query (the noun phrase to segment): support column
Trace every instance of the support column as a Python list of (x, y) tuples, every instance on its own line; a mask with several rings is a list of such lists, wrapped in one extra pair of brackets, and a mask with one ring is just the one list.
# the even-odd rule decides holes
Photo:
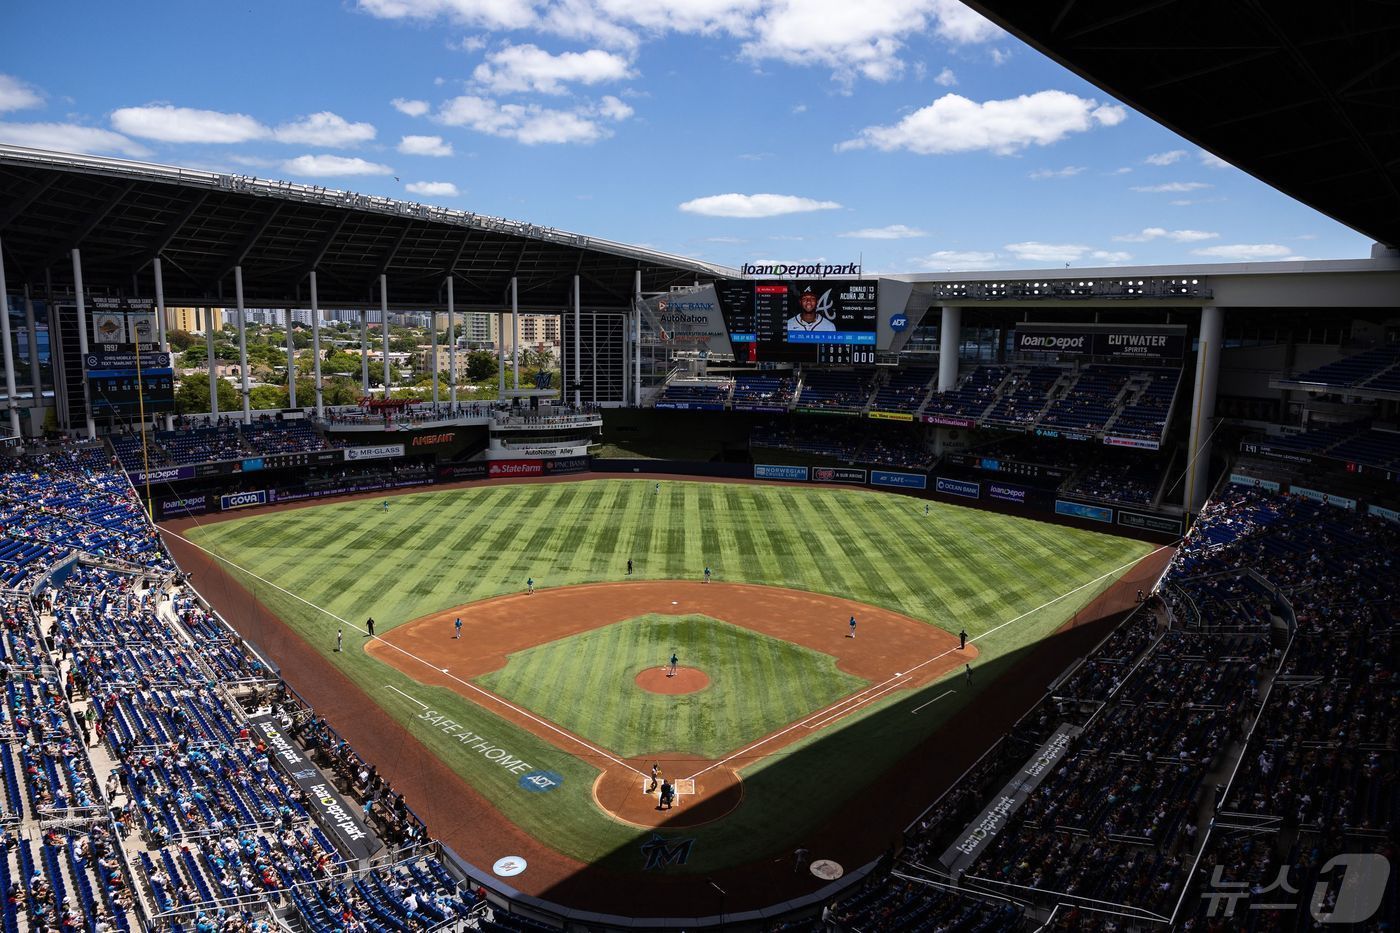
[(288, 408), (293, 409), (297, 408), (295, 346), (293, 338), (293, 312), (291, 308), (284, 309), (285, 319), (286, 345), (288, 376), (288, 387), (289, 391)]
[(20, 435), (20, 422), (16, 399), (17, 391), (14, 352), (11, 343), (10, 311), (3, 256), (3, 244), (0, 244), (0, 340), (3, 340), (3, 355), (11, 437)]
[(961, 338), (961, 307), (943, 306), (940, 329), (940, 355), (937, 387), (939, 392), (948, 391), (956, 385), (958, 376), (958, 361)]
[(506, 367), (505, 363), (506, 355), (505, 343), (506, 331), (506, 315), (504, 311), (496, 313), (497, 334), (496, 349), (498, 357), (498, 402), (505, 402), (505, 377)]
[(1193, 406), (1191, 417), (1184, 508), (1189, 515), (1200, 511), (1210, 490), (1210, 459), (1221, 345), (1223, 330), (1223, 312), (1218, 306), (1203, 307), (1199, 335)]
[(209, 381), (210, 401), (210, 414), (216, 420), (219, 413), (217, 386), (218, 382), (217, 363), (215, 356), (215, 338), (214, 307), (205, 307), (206, 349), (206, 367)]
[[(88, 321), (86, 312), (80, 253), (80, 249), (74, 248), (71, 252), (73, 271), (80, 355), (82, 360), (86, 360), (89, 352), (88, 329)], [(86, 427), (89, 439), (95, 439), (96, 435), (95, 422), (93, 417), (88, 379), (84, 374), (83, 381), (84, 403)]]
[(368, 337), (367, 310), (362, 309), (360, 313), (361, 317), (361, 342), (362, 372), (362, 397), (369, 397), (369, 380), (368, 357), (369, 350)]
[(432, 392), (432, 402), (435, 412), (438, 407), (440, 398), (438, 383), (441, 371), (439, 364), (438, 341), (436, 327), (436, 311), (430, 311), (430, 325), (432, 372), (433, 381)]
[(633, 399), (633, 406), (641, 408), (641, 367), (642, 347), (641, 342), (642, 320), (642, 274), (640, 269), (635, 271), (634, 286), (634, 314), (635, 320), (634, 343), (634, 361), (635, 369)]
[(241, 378), (242, 414), (243, 423), (248, 426), (251, 422), (250, 387), (249, 370), (246, 341), (246, 319), (241, 264), (234, 267), (237, 330), (239, 347)]
[(30, 375), (35, 408), (43, 408), (42, 393), (42, 374), (40, 366), (35, 314), (29, 287), (26, 283), (24, 290), (25, 317), (28, 342), (28, 352), (30, 363)]
[(319, 308), (316, 270), (310, 271), (310, 295), (313, 354), (313, 377), (315, 392), (316, 415), (318, 419), (324, 420), (322, 361), (320, 341), (321, 319)]
[(512, 275), (511, 285), (512, 352), (513, 360), (513, 387), (517, 394), (520, 389), (520, 378), (519, 365), (520, 349), (519, 351), (521, 333), (518, 304), (518, 278)]
[[(163, 272), (161, 260), (159, 256), (153, 258), (153, 268), (157, 321), (157, 332), (160, 351), (169, 354), (168, 330), (163, 285)], [(173, 430), (173, 415), (167, 412), (164, 417), (165, 431)]]
[(597, 363), (598, 359), (597, 326), (598, 317), (596, 307), (590, 313), (590, 342), (594, 350), (590, 357), (591, 403), (596, 406), (598, 399), (598, 378)]
[(450, 403), (455, 414), (457, 403), (457, 373), (455, 320), (454, 283), (453, 275), (449, 275), (447, 279), (447, 311), (448, 319)]
[(574, 334), (572, 358), (574, 377), (574, 404), (576, 408), (581, 407), (581, 378), (580, 355), (581, 325), (580, 278), (576, 273), (573, 277)]
[(390, 341), (387, 294), (387, 277), (384, 273), (379, 276), (380, 283), (382, 328), (384, 390), (384, 398), (388, 400), (392, 383), (390, 362), (389, 364)]

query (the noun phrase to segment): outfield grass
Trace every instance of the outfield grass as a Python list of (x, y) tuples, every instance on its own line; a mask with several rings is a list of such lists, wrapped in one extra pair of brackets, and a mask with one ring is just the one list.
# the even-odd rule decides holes
[[(656, 753), (680, 752), (716, 759), (866, 686), (868, 681), (838, 670), (833, 656), (705, 616), (666, 616), (653, 613), (511, 654), (505, 667), (476, 679), (480, 685), (615, 753), (630, 758)], [(635, 677), (645, 669), (660, 666), (675, 650), (685, 666), (700, 668), (710, 677), (710, 686), (692, 695), (662, 696), (637, 687)]]
[[(627, 558), (635, 559), (636, 579), (697, 578), (707, 564), (720, 580), (794, 587), (874, 604), (978, 639), (979, 666), (994, 671), (996, 662), (1048, 635), (1151, 548), (1137, 541), (938, 503), (924, 516), (924, 500), (863, 490), (665, 481), (619, 480), (471, 487), (398, 496), (383, 513), (378, 499), (336, 503), (221, 522), (189, 533), (195, 542), (244, 569), (229, 568), (266, 605), (527, 831), (569, 856), (635, 871), (636, 828), (613, 821), (594, 805), (590, 789), (598, 769), (442, 688), (427, 688), (363, 653), (361, 639), (350, 638), (344, 655), (333, 652), (337, 615), (353, 626), (373, 614), (381, 634), (406, 621), (474, 600), (521, 590), (530, 576), (540, 588), (621, 579)], [(873, 718), (905, 698), (894, 695), (771, 759), (745, 767), (745, 804), (730, 817), (687, 833), (699, 840), (686, 870), (702, 871), (785, 849), (885, 766), (910, 749), (959, 707), (993, 686), (981, 681), (914, 718)], [(564, 775), (565, 783), (551, 795), (525, 794), (512, 776), (423, 723), (421, 702), (538, 766)], [(817, 741), (829, 755), (773, 777)]]

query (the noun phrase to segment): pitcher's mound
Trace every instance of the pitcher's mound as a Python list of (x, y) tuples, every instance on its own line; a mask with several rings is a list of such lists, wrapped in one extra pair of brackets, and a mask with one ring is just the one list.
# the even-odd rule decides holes
[(668, 668), (662, 667), (645, 668), (636, 678), (637, 685), (643, 689), (654, 693), (670, 695), (678, 695), (696, 692), (708, 686), (710, 681), (707, 675), (699, 669), (678, 667), (674, 676), (667, 676)]

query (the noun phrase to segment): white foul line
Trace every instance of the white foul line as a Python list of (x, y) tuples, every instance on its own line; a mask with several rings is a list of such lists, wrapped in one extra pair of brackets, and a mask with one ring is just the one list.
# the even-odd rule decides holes
[[(440, 675), (560, 735), (598, 755), (637, 774), (644, 774), (620, 759), (547, 721), (503, 699), (437, 667), (433, 664), (376, 635), (369, 635), (372, 641), (376, 641), (414, 661), (427, 667), (436, 675)], [(231, 561), (217, 555), (180, 534), (163, 528), (162, 533), (170, 535), (209, 555), (216, 563), (225, 564), (297, 600), (355, 630), (367, 634), (367, 630), (252, 572)]]
[(955, 690), (949, 690), (930, 700), (911, 711), (911, 714), (915, 714), (924, 708), (945, 697), (956, 692)]
[(427, 705), (401, 690), (389, 684), (383, 685), (388, 689), (392, 690), (424, 709), (430, 709)]
[[(984, 638), (1086, 588), (1125, 571), (1140, 562), (1162, 551), (1175, 547), (1175, 543), (1157, 548), (1145, 555), (1128, 562), (1080, 585), (1038, 606), (1008, 620), (967, 641), (974, 642)], [(796, 729), (801, 728), (813, 719), (830, 712), (830, 709), (819, 711), (814, 715), (770, 735), (701, 769), (691, 778), (696, 778), (715, 768), (720, 767)], [(869, 692), (883, 687), (898, 679), (961, 650), (960, 648), (950, 648), (939, 654), (928, 658), (908, 670), (893, 676), (880, 684), (872, 685), (842, 702), (847, 704)]]
[(908, 682), (908, 678), (903, 678), (895, 683), (865, 697), (858, 702), (843, 709), (837, 708), (819, 721), (808, 725), (808, 729), (817, 729), (834, 720), (852, 712), (862, 705), (874, 701), (880, 696), (903, 685)]

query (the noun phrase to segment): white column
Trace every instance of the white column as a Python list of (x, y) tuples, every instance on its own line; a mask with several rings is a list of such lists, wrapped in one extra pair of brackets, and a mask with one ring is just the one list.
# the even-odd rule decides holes
[(0, 243), (0, 339), (4, 343), (3, 354), (11, 436), (18, 436), (21, 432), (16, 396), (17, 391), (14, 354), (11, 342), (10, 311), (3, 256), (3, 245)]
[(961, 337), (961, 307), (943, 306), (940, 329), (940, 355), (937, 386), (939, 392), (948, 391), (956, 385), (958, 376), (958, 360)]
[(595, 351), (590, 354), (591, 392), (591, 401), (595, 406), (598, 400), (597, 345), (597, 312), (596, 308), (590, 311), (590, 342)]
[(237, 331), (239, 346), (241, 378), (242, 412), (243, 424), (251, 424), (250, 388), (249, 369), (246, 341), (246, 320), (241, 265), (234, 266)]
[(369, 350), (368, 337), (367, 310), (362, 309), (360, 313), (361, 317), (361, 346), (362, 368), (362, 397), (369, 397), (369, 381), (368, 356)]
[[(84, 365), (89, 352), (88, 327), (81, 265), (80, 250), (76, 248), (71, 250), (80, 354)], [(85, 373), (83, 379), (86, 428), (90, 439), (95, 439), (96, 435), (95, 423), (92, 413), (89, 384)]]
[(1188, 463), (1184, 508), (1189, 513), (1195, 513), (1202, 507), (1210, 490), (1210, 472), (1211, 436), (1213, 427), (1223, 326), (1223, 312), (1218, 306), (1206, 306), (1202, 311), (1188, 449)]
[(581, 392), (580, 388), (581, 378), (580, 355), (581, 325), (580, 279), (576, 273), (573, 278), (574, 334), (572, 358), (574, 377), (574, 404), (576, 408), (581, 406)]
[(506, 317), (505, 312), (498, 312), (496, 316), (497, 328), (497, 337), (496, 346), (498, 358), (498, 401), (505, 402), (505, 374), (506, 368), (505, 364), (506, 354), (505, 344), (506, 330)]
[(294, 410), (297, 406), (296, 382), (295, 347), (293, 337), (293, 308), (284, 309), (285, 319), (286, 345), (288, 376), (288, 386), (289, 392), (288, 407)]
[(642, 320), (641, 304), (642, 298), (642, 274), (640, 268), (635, 272), (634, 287), (635, 298), (634, 305), (635, 328), (634, 337), (634, 357), (635, 373), (633, 397), (633, 405), (639, 408), (641, 404), (641, 361), (642, 351), (641, 342)]
[(387, 277), (384, 273), (379, 278), (381, 301), (381, 307), (382, 329), (384, 389), (384, 397), (388, 399), (392, 383), (391, 370), (389, 359), (390, 345), (387, 293)]
[(449, 275), (447, 279), (447, 300), (450, 382), (450, 402), (455, 414), (457, 402), (457, 370), (455, 324), (454, 282), (453, 276)]
[(321, 365), (322, 361), (320, 342), (321, 318), (319, 308), (316, 270), (311, 270), (310, 275), (310, 288), (311, 322), (313, 333), (313, 377), (315, 388), (316, 415), (318, 419), (324, 419), (323, 382)]
[(519, 349), (521, 333), (518, 305), (518, 280), (514, 275), (511, 280), (511, 300), (513, 375), (513, 381), (514, 389), (518, 392), (520, 388), (519, 367)]
[(24, 289), (25, 316), (28, 341), (28, 351), (30, 363), (30, 374), (35, 408), (42, 407), (42, 374), (39, 361), (39, 352), (36, 325), (33, 304), (28, 284)]
[(217, 386), (218, 382), (217, 367), (215, 356), (215, 309), (211, 307), (205, 307), (206, 349), (206, 367), (209, 381), (210, 399), (210, 414), (216, 418), (219, 413)]
[(436, 311), (430, 311), (431, 358), (433, 383), (432, 392), (432, 401), (435, 412), (439, 404), (439, 388), (438, 383), (441, 370), (439, 364), (438, 341), (436, 327)]
[[(157, 330), (160, 352), (170, 353), (163, 284), (163, 272), (161, 260), (158, 256), (153, 259), (153, 270), (155, 291), (157, 322)], [(173, 430), (173, 417), (170, 413), (166, 413), (164, 420), (166, 431)]]

